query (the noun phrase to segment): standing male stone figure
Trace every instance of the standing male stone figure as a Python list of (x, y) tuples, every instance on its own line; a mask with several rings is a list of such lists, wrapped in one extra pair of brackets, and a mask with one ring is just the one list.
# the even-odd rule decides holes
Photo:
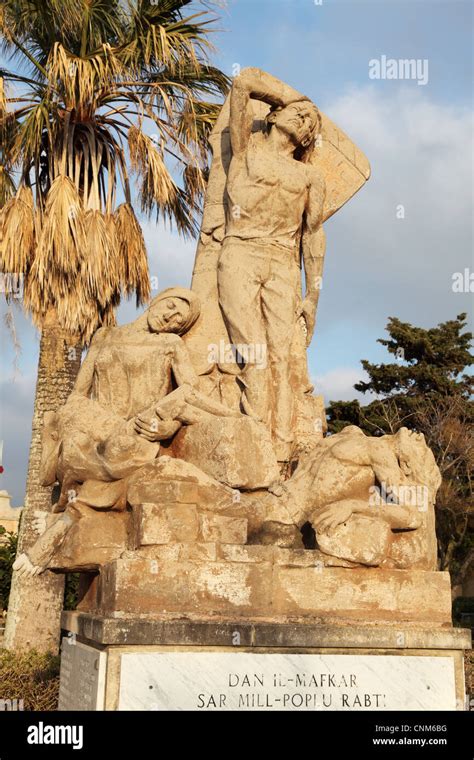
[[(257, 344), (266, 346), (266, 364), (264, 368), (246, 360), (241, 377), (244, 388), (241, 404), (246, 412), (262, 420), (271, 430), (277, 460), (284, 462), (290, 458), (293, 439), (292, 427), (294, 402), (290, 381), (291, 344), (297, 320), (302, 314), (306, 324), (308, 345), (313, 334), (324, 256), (324, 233), (321, 225), (325, 190), (324, 179), (309, 161), (321, 123), (318, 109), (308, 98), (265, 72), (250, 68), (243, 70), (233, 82), (230, 105), (230, 131), (232, 154), (226, 185), (227, 201), (226, 230), (218, 265), (218, 286), (219, 302), (231, 341), (252, 348)], [(268, 103), (271, 108), (264, 131), (252, 134), (253, 121), (252, 98)], [(301, 297), (301, 254), (303, 259), (306, 279), (306, 295)]]

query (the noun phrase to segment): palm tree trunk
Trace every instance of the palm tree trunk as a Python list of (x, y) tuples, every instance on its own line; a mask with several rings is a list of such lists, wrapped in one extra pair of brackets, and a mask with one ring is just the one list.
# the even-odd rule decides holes
[[(55, 312), (51, 311), (47, 316), (42, 329), (27, 482), (25, 503), (21, 519), (18, 546), (18, 554), (28, 549), (39, 538), (33, 527), (33, 521), (41, 512), (50, 513), (52, 504), (53, 487), (43, 487), (40, 482), (41, 436), (45, 411), (55, 411), (64, 404), (74, 384), (81, 362), (81, 347), (59, 327)], [(4, 643), (5, 648), (16, 650), (35, 649), (40, 652), (59, 652), (60, 618), (63, 605), (64, 587), (64, 576), (47, 571), (39, 576), (32, 578), (23, 578), (13, 573)]]

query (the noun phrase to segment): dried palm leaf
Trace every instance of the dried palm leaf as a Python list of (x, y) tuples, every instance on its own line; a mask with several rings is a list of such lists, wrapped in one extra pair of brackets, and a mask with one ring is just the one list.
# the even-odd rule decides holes
[(147, 254), (145, 243), (141, 228), (130, 204), (124, 203), (119, 206), (115, 213), (115, 223), (119, 249), (119, 269), (121, 276), (121, 282), (125, 292), (129, 295), (136, 290), (137, 305), (147, 302), (150, 297), (150, 283)]
[(84, 214), (79, 196), (74, 183), (67, 176), (59, 176), (54, 180), (48, 193), (43, 221), (31, 273), (42, 284), (46, 282), (57, 282), (60, 287), (62, 283), (69, 287), (74, 288), (74, 278), (77, 274), (85, 244), (84, 225)]
[(0, 76), (0, 124), (4, 123), (6, 119), (8, 114), (6, 94), (5, 91), (4, 78)]
[(90, 299), (96, 300), (102, 308), (108, 304), (117, 290), (119, 249), (113, 219), (107, 219), (100, 211), (90, 210), (85, 213), (85, 245), (81, 267), (81, 278)]
[(63, 46), (60, 42), (56, 42), (51, 49), (46, 68), (48, 73), (50, 86), (61, 91), (63, 95), (66, 109), (74, 108), (79, 111), (80, 119), (83, 119), (95, 111), (97, 107), (97, 97), (104, 88), (110, 88), (115, 82), (117, 78), (124, 74), (124, 66), (114, 54), (112, 47), (107, 43), (100, 46), (100, 50), (93, 55), (86, 57), (75, 56)]
[(35, 216), (33, 196), (31, 188), (21, 185), (16, 194), (3, 208), (0, 213), (0, 271), (14, 273), (25, 273), (32, 261), (35, 248)]
[[(1, 210), (13, 196), (15, 192), (15, 186), (11, 172), (3, 165), (0, 164), (0, 208)], [(0, 247), (1, 245), (1, 237), (2, 233), (1, 228), (1, 221), (0, 224)]]
[(133, 125), (128, 132), (128, 141), (132, 168), (141, 178), (141, 184), (140, 193), (142, 210), (150, 212), (155, 205), (167, 205), (176, 197), (177, 188), (166, 166), (162, 155), (155, 146), (152, 139)]

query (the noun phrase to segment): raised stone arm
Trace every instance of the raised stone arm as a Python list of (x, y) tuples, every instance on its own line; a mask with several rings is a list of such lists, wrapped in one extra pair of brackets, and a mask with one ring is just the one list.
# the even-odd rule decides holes
[(232, 149), (234, 157), (246, 150), (251, 133), (254, 117), (250, 101), (251, 98), (262, 101), (274, 107), (284, 107), (290, 103), (310, 100), (290, 86), (267, 73), (256, 68), (246, 68), (241, 71), (240, 75), (235, 78), (232, 87), (230, 105), (230, 132)]

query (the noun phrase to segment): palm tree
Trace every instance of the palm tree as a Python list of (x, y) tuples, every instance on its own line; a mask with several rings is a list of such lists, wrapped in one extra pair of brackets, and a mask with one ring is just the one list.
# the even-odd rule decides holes
[[(27, 486), (19, 547), (22, 552), (37, 538), (32, 527), (36, 511), (50, 511), (52, 492), (38, 482), (43, 416), (63, 404), (70, 392), (80, 365), (81, 351), (99, 326), (113, 324), (115, 310), (122, 296), (136, 294), (137, 305), (149, 300), (150, 288), (146, 251), (142, 232), (133, 209), (130, 178), (137, 177), (140, 211), (168, 220), (184, 235), (194, 235), (205, 180), (209, 135), (220, 107), (219, 101), (229, 88), (228, 78), (209, 63), (214, 18), (206, 10), (184, 17), (183, 10), (193, 0), (3, 0), (0, 10), (0, 33), (4, 51), (19, 62), (14, 71), (0, 68), (0, 267), (8, 292), (8, 272), (23, 278), (23, 306), (41, 332), (40, 352)], [(14, 577), (5, 643), (12, 648), (57, 649), (63, 578), (48, 572), (23, 587)]]

